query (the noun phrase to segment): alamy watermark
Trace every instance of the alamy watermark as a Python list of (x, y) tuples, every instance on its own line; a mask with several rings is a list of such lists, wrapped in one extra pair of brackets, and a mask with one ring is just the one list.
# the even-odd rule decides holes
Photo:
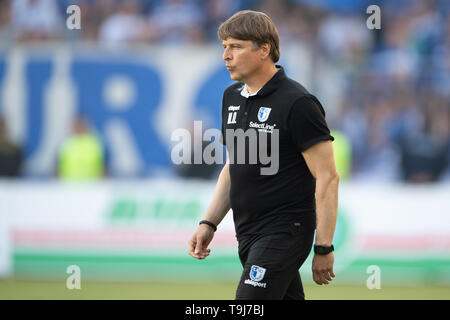
[(71, 5), (67, 7), (66, 13), (69, 15), (66, 20), (66, 27), (70, 30), (80, 30), (81, 28), (81, 10), (79, 6), (77, 5)]
[(381, 289), (381, 270), (379, 266), (375, 265), (371, 265), (367, 267), (366, 272), (366, 273), (370, 275), (366, 281), (366, 285), (369, 290), (377, 289)]
[(366, 25), (369, 30), (380, 29), (381, 29), (381, 10), (379, 6), (375, 5), (371, 5), (367, 7), (366, 12), (368, 14), (372, 14), (367, 18), (366, 22)]
[[(279, 168), (279, 130), (275, 129), (274, 125), (260, 124), (250, 122), (249, 129), (245, 130), (241, 129), (225, 129), (225, 136), (230, 164), (261, 164), (260, 175), (273, 175), (277, 173)], [(171, 160), (175, 165), (188, 164), (224, 164), (223, 146), (220, 141), (223, 139), (222, 132), (216, 128), (211, 128), (203, 132), (202, 127), (202, 121), (194, 121), (193, 132), (183, 128), (177, 129), (172, 132), (171, 140), (178, 143), (172, 148), (171, 155)]]
[(66, 281), (66, 285), (67, 289), (71, 290), (76, 289), (81, 289), (81, 270), (79, 266), (77, 265), (71, 265), (67, 267), (66, 272), (69, 276)]

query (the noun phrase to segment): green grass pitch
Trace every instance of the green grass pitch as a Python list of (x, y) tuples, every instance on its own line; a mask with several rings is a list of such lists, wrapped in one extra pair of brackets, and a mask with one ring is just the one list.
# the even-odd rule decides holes
[[(172, 283), (159, 283), (145, 282), (141, 283), (81, 282), (81, 289), (67, 289), (65, 281), (36, 281), (14, 280), (0, 280), (0, 299), (82, 299), (104, 299), (108, 300), (112, 299), (125, 300), (130, 299), (139, 300), (143, 299), (151, 300), (233, 300), (237, 283), (184, 283), (180, 284)], [(379, 289), (370, 290), (364, 286), (337, 284), (331, 284), (327, 286), (321, 286), (309, 283), (305, 285), (306, 299), (317, 300), (344, 300), (351, 299), (360, 300), (385, 299), (412, 300), (421, 299), (446, 300), (450, 299), (450, 286), (383, 286)]]

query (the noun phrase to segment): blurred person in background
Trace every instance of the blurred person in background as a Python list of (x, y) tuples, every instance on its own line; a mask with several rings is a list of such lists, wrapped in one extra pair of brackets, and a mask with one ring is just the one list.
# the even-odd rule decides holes
[(380, 96), (378, 99), (368, 102), (366, 111), (367, 125), (366, 145), (364, 147), (363, 164), (362, 164), (360, 176), (368, 180), (393, 181), (398, 178), (398, 164), (399, 162), (398, 153), (392, 140), (389, 134), (389, 126), (391, 122), (392, 110), (391, 100), (385, 96)]
[(86, 42), (97, 42), (100, 38), (100, 29), (105, 22), (108, 18), (116, 13), (117, 9), (117, 0), (98, 0), (94, 1), (88, 0), (63, 0), (64, 2), (63, 9), (68, 7), (70, 4), (74, 4), (79, 5), (82, 17), (81, 24), (80, 40)]
[(351, 145), (350, 141), (344, 133), (337, 130), (331, 130), (331, 134), (334, 138), (333, 146), (336, 166), (336, 169), (339, 175), (340, 180), (345, 180), (349, 178), (351, 174), (351, 169), (352, 165), (351, 161), (352, 157), (352, 152)]
[(430, 183), (439, 181), (450, 166), (450, 112), (448, 102), (443, 98), (439, 96), (432, 96), (429, 101), (424, 101), (426, 105), (421, 125), (415, 130), (407, 132), (399, 144), (401, 156), (401, 167), (402, 179), (407, 182), (414, 183)]
[(58, 166), (58, 175), (63, 180), (75, 181), (84, 180), (94, 180), (102, 178), (105, 173), (104, 152), (102, 143), (100, 139), (91, 129), (87, 117), (80, 116), (75, 119), (73, 129), (73, 134), (63, 143), (59, 153)]
[(65, 26), (64, 22), (60, 14), (56, 0), (14, 0), (12, 3), (12, 25), (15, 39), (22, 42), (33, 41), (38, 41), (55, 40), (60, 36)]
[(152, 39), (158, 43), (167, 44), (197, 44), (205, 42), (206, 36), (204, 29), (204, 14), (201, 7), (196, 4), (193, 0), (161, 0), (153, 9), (149, 16), (150, 31), (152, 35)]
[(330, 12), (322, 21), (319, 27), (317, 42), (321, 52), (329, 62), (335, 63), (348, 68), (356, 68), (366, 53), (370, 50), (373, 43), (373, 36), (367, 28), (361, 28), (361, 20), (359, 16), (354, 14), (337, 15)]
[(139, 0), (122, 0), (117, 5), (116, 12), (107, 18), (100, 27), (99, 38), (100, 43), (110, 47), (116, 47), (143, 41), (146, 36), (146, 20), (141, 13), (141, 6)]
[(22, 151), (21, 147), (14, 143), (8, 136), (6, 122), (4, 118), (0, 115), (0, 177), (19, 177), (22, 165)]

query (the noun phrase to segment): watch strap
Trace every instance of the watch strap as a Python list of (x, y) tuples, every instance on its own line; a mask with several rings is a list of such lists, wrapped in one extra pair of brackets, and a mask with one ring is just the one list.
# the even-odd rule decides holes
[(329, 246), (314, 245), (314, 253), (317, 254), (321, 255), (325, 255), (329, 253), (334, 251), (334, 247), (333, 245)]
[(199, 225), (204, 224), (206, 224), (211, 227), (214, 231), (214, 233), (217, 229), (217, 226), (211, 222), (207, 220), (201, 220), (199, 223)]

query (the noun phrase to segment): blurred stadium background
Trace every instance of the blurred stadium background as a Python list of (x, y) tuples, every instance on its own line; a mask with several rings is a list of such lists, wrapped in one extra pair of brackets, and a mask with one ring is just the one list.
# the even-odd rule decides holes
[[(211, 197), (220, 165), (173, 165), (171, 151), (177, 143), (170, 138), (175, 129), (185, 128), (194, 133), (193, 121), (202, 120), (200, 135), (209, 128), (220, 128), (221, 93), (231, 82), (221, 59), (222, 49), (215, 33), (219, 24), (239, 9), (263, 10), (273, 18), (281, 37), (281, 63), (288, 73), (322, 101), (335, 138), (336, 159), (341, 179), (338, 223), (335, 238), (335, 280), (327, 287), (314, 285), (311, 277), (311, 256), (301, 269), (307, 299), (450, 299), (450, 35), (450, 1), (280, 0), (0, 0), (0, 217), (0, 299), (232, 299), (241, 272), (230, 211), (213, 240), (211, 257), (201, 262), (187, 256), (187, 243)], [(381, 30), (368, 30), (366, 8), (374, 3), (381, 8)], [(81, 7), (81, 30), (67, 29), (67, 7), (73, 3)], [(81, 291), (66, 288), (67, 268), (73, 264), (81, 268)], [(379, 270), (381, 288), (369, 290), (367, 284), (374, 284), (374, 270)]]

